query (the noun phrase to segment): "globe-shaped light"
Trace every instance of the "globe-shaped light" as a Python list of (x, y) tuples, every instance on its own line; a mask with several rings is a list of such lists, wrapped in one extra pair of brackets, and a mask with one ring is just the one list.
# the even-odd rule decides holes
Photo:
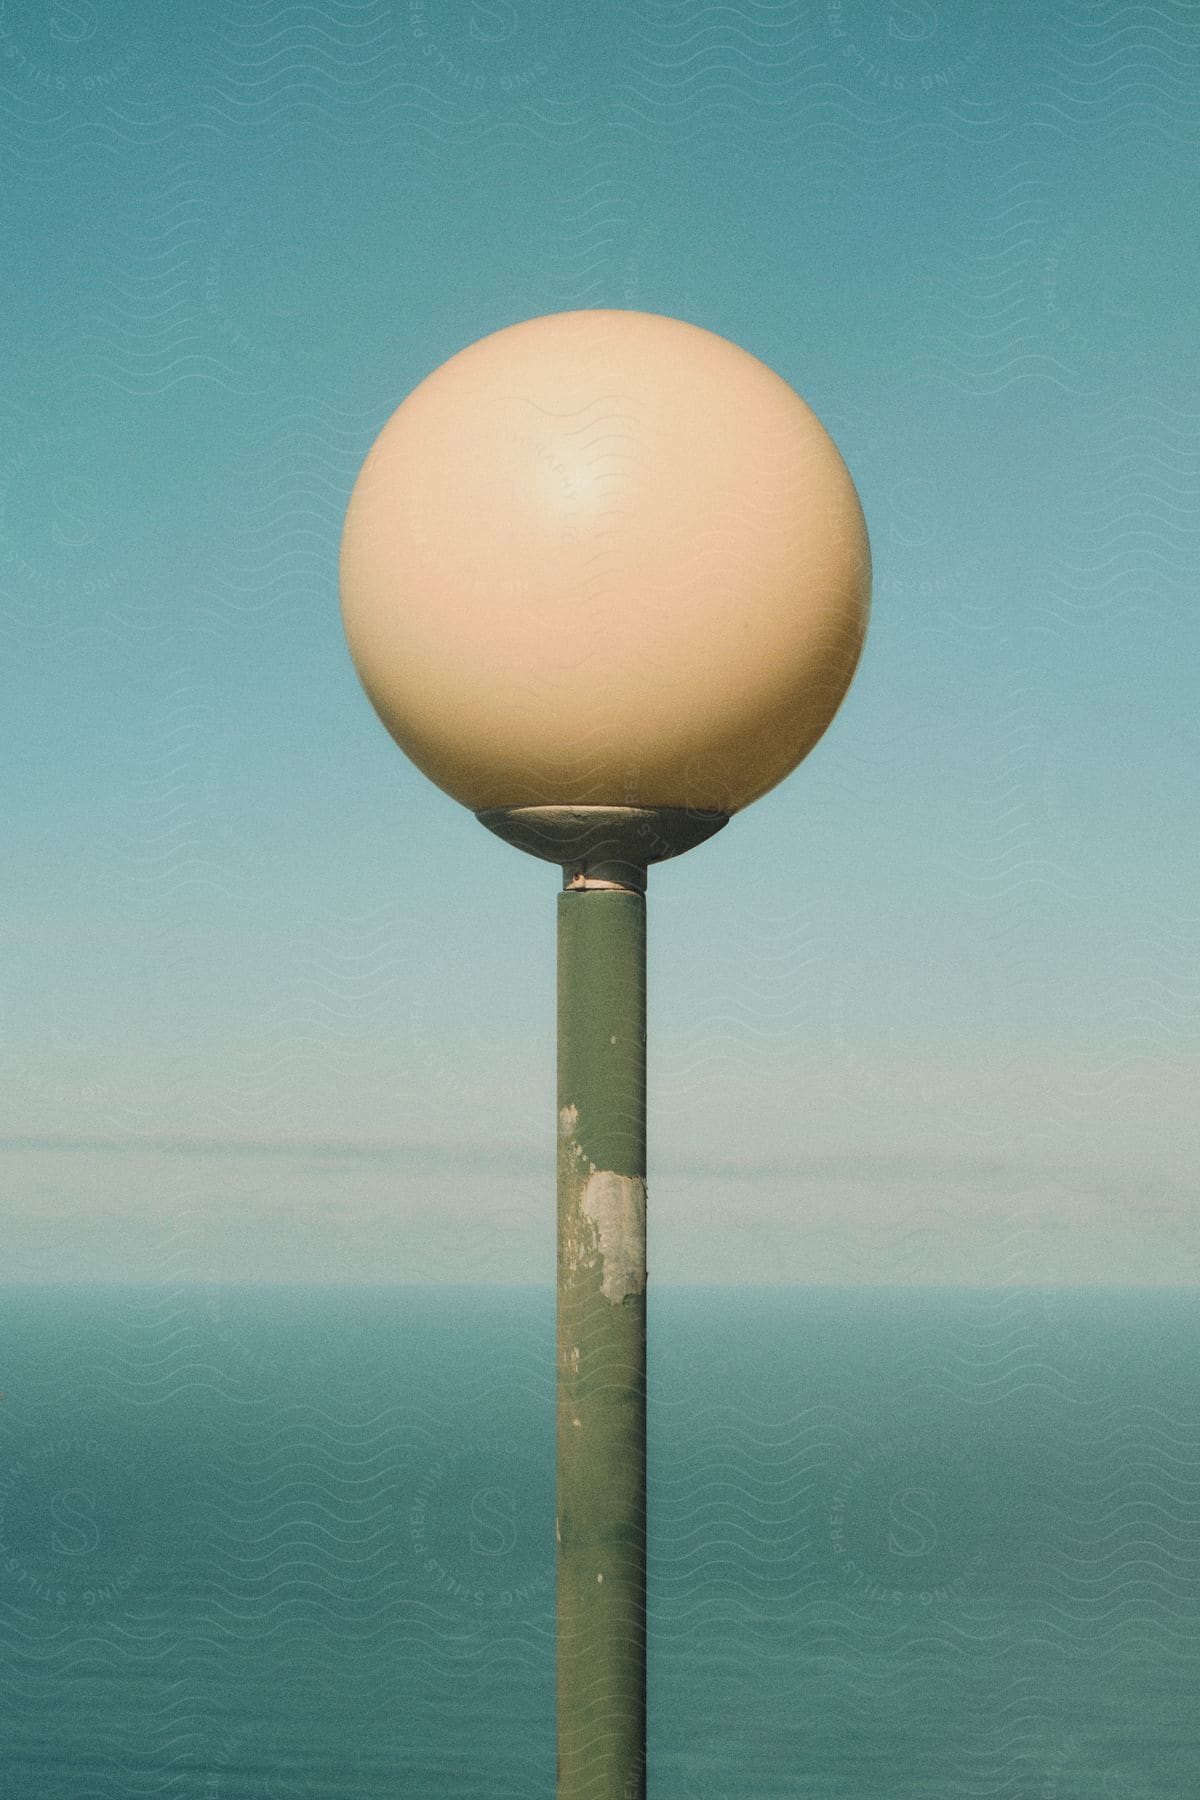
[(391, 417), (368, 454), (350, 499), (341, 552), (342, 611), (351, 655), (370, 700), (395, 741), (436, 784), (472, 810), (551, 805), (683, 808), (732, 814), (774, 786), (815, 746), (839, 707), (861, 654), (869, 608), (870, 562), (865, 522), (851, 477), (825, 428), (790, 386), (755, 357), (710, 331), (665, 316), (598, 309), (538, 317), (493, 333), (456, 354), (420, 383)]

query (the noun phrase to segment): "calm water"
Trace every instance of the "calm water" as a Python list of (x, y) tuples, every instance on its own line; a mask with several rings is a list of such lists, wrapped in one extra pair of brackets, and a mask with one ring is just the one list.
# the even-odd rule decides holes
[[(550, 1800), (553, 1793), (553, 1295), (542, 1291), (195, 1289), (0, 1290), (0, 1795), (43, 1800), (445, 1796), (460, 1800)], [(664, 1291), (651, 1294), (651, 1780), (653, 1800), (940, 1800), (1192, 1800), (1200, 1785), (1200, 1312), (1192, 1292)]]

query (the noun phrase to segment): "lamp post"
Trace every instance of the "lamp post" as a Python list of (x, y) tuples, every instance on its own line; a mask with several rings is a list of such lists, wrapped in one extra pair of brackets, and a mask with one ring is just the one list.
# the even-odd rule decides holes
[(789, 773), (821, 737), (845, 694), (861, 653), (870, 599), (867, 533), (853, 482), (825, 429), (791, 387), (750, 354), (711, 332), (659, 314), (583, 310), (528, 320), (479, 340), (442, 364), (397, 408), (367, 456), (349, 503), (341, 554), (342, 611), (353, 662), (382, 723), (420, 769), (506, 841), (564, 869), (558, 912), (557, 1661), (558, 1800), (641, 1800), (645, 1794), (646, 1562), (646, 1132), (645, 893), (648, 866), (692, 849)]

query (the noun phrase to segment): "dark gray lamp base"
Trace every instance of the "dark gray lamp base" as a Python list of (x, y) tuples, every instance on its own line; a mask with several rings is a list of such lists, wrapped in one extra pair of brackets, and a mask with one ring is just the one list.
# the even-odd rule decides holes
[(559, 864), (564, 869), (564, 887), (611, 886), (645, 892), (648, 865), (678, 856), (712, 837), (728, 823), (729, 814), (695, 812), (680, 808), (584, 805), (486, 808), (475, 815), (484, 826), (510, 844), (541, 859)]

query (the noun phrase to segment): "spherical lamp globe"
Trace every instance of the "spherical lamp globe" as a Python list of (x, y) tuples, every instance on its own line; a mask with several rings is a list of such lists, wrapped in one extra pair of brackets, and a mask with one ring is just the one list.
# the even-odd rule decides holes
[(369, 452), (350, 499), (341, 552), (341, 601), (350, 653), (370, 700), (395, 741), (431, 780), (471, 810), (541, 807), (668, 808), (729, 816), (772, 788), (812, 750), (839, 708), (861, 654), (869, 607), (870, 561), (865, 523), (852, 479), (826, 430), (793, 388), (755, 357), (715, 333), (672, 318), (633, 311), (581, 310), (530, 319), (481, 338), (437, 368), (397, 408)]

